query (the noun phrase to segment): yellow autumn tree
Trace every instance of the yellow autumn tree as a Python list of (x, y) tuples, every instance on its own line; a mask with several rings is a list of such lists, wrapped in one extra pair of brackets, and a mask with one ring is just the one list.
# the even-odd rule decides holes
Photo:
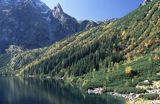
[(127, 66), (125, 69), (125, 74), (127, 75), (131, 75), (133, 71), (131, 66)]

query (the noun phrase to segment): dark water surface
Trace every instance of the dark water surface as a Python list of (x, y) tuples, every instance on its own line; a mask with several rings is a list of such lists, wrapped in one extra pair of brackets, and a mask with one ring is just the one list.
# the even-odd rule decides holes
[(0, 104), (122, 104), (124, 103), (120, 100), (118, 100), (111, 96), (107, 95), (88, 95), (84, 94), (77, 89), (74, 88), (59, 81), (58, 82), (54, 80), (48, 80), (36, 79), (30, 78), (26, 79), (14, 77), (0, 77)]

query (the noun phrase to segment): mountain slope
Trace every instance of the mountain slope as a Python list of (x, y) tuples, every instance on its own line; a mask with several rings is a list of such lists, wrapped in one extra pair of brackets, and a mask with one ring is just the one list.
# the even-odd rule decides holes
[[(48, 34), (49, 36), (48, 27), (48, 23), (45, 18), (46, 16), (47, 18), (47, 14), (43, 14), (42, 12), (44, 12), (48, 11), (49, 14), (50, 9), (44, 4), (43, 4), (38, 0), (33, 0), (35, 1), (29, 0), (23, 1), (23, 0), (19, 2), (16, 0), (18, 3), (14, 3), (13, 1), (8, 1), (8, 3), (7, 5), (3, 5), (4, 2), (6, 1), (2, 0), (2, 7), (0, 11), (0, 19), (1, 17), (0, 26), (1, 26), (0, 33), (1, 39), (0, 37), (0, 42), (1, 50), (4, 51), (4, 49), (8, 48), (9, 45), (19, 45), (23, 47), (28, 48), (42, 47), (44, 45), (44, 46), (50, 42), (50, 41), (48, 38), (50, 37), (44, 34)], [(42, 5), (40, 6), (39, 4), (41, 3)], [(37, 41), (41, 41), (38, 43)], [(42, 44), (43, 43), (39, 43), (42, 42), (44, 43)], [(56, 24), (56, 19), (55, 22)], [(43, 36), (43, 41), (42, 39)], [(31, 11), (33, 12), (30, 12)], [(40, 32), (37, 32), (38, 31)]]
[[(60, 12), (63, 11), (59, 3), (54, 10), (52, 10), (45, 4), (39, 0), (1, 0), (0, 3), (0, 52), (4, 52), (10, 45), (15, 45), (20, 46), (26, 49), (33, 49), (48, 46), (57, 41), (73, 34), (77, 32), (85, 30), (89, 24), (88, 28), (93, 27), (97, 25), (97, 23), (93, 22), (93, 23), (88, 22), (87, 24), (83, 25), (79, 24), (77, 20), (63, 12)], [(63, 17), (65, 21), (60, 21), (57, 17), (57, 15), (62, 15), (65, 14)], [(56, 11), (60, 9), (61, 10), (62, 11), (55, 12), (52, 11)], [(84, 27), (80, 29), (79, 28), (79, 27)]]
[(50, 76), (58, 78), (63, 78), (67, 82), (72, 83), (80, 87), (82, 90), (87, 91), (88, 89), (92, 89), (102, 87), (105, 94), (106, 93), (112, 94), (115, 96), (125, 97), (128, 100), (134, 100), (134, 101), (138, 98), (153, 100), (159, 99), (160, 79), (160, 0), (153, 0), (153, 1), (141, 6), (137, 9), (126, 16), (122, 18), (115, 21), (109, 22), (76, 34), (72, 36), (58, 42), (49, 47), (38, 49), (30, 50), (16, 54), (13, 54), (11, 58), (6, 54), (0, 55), (0, 63), (3, 63), (0, 67), (1, 71), (0, 70), (1, 74), (15, 74), (19, 76), (44, 77)]
[[(51, 47), (39, 50), (23, 53), (23, 57), (24, 56), (28, 57), (19, 62), (28, 61), (32, 63), (21, 64), (17, 63), (15, 64), (20, 66), (21, 73), (36, 74), (48, 74), (61, 76), (70, 75), (80, 76), (94, 70), (107, 69), (117, 63), (123, 62), (129, 58), (133, 59), (133, 57), (139, 57), (145, 54), (150, 53), (157, 49), (160, 44), (160, 31), (159, 8), (159, 0), (155, 0), (151, 2), (144, 6), (139, 7), (139, 8), (128, 15), (114, 22), (108, 24), (104, 24), (99, 26), (77, 34), (76, 35), (62, 41), (58, 42)], [(18, 57), (18, 60), (21, 60), (21, 57)]]
[(141, 6), (137, 9), (126, 16), (118, 20), (105, 23), (93, 28), (78, 33), (72, 36), (58, 42), (48, 47), (44, 48), (37, 49), (25, 51), (18, 47), (16, 50), (12, 51), (14, 48), (11, 47), (7, 52), (10, 54), (10, 50), (15, 54), (7, 55), (9, 54), (4, 54), (0, 56), (0, 63), (2, 63), (0, 66), (0, 72), (2, 75), (7, 74), (11, 75), (35, 77), (45, 77), (52, 76), (50, 77), (60, 78), (64, 79), (64, 81), (77, 86), (81, 89), (86, 92), (90, 89), (98, 88), (102, 88), (104, 93), (113, 94), (114, 96), (118, 96), (123, 97), (127, 100), (134, 100), (134, 101), (138, 98), (153, 100), (159, 99), (160, 91), (159, 92), (160, 86), (160, 0), (154, 0), (145, 5)]
[(3, 74), (12, 74), (20, 76), (43, 77), (51, 76), (54, 77), (63, 78), (67, 82), (72, 83), (80, 87), (82, 90), (87, 91), (88, 89), (92, 89), (102, 87), (105, 93), (126, 97), (127, 101), (129, 99), (135, 100), (137, 97), (145, 99), (154, 100), (159, 99), (160, 77), (160, 0), (154, 0), (145, 5), (141, 6), (137, 9), (126, 16), (122, 18), (115, 21), (105, 23), (98, 26), (76, 34), (72, 36), (58, 42), (48, 47), (39, 49), (29, 50), (24, 52), (18, 51), (18, 54), (12, 54), (10, 58), (8, 55), (4, 54), (0, 56), (0, 63), (3, 63), (0, 67), (0, 72), (3, 76)]
[(74, 17), (72, 17), (64, 12), (60, 4), (58, 2), (57, 7), (56, 5), (52, 11), (53, 15), (62, 25), (62, 28), (64, 29), (61, 30), (63, 34), (69, 35), (75, 33), (85, 30), (89, 28), (94, 27), (98, 25), (99, 24), (93, 21), (86, 20), (82, 20), (82, 22), (77, 21)]

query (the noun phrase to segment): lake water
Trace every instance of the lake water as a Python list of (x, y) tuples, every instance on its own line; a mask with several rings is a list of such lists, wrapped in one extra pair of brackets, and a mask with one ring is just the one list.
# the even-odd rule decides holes
[(113, 97), (109, 95), (88, 95), (81, 92), (77, 89), (72, 87), (69, 85), (63, 83), (63, 82), (52, 80), (47, 80), (28, 78), (26, 79), (14, 77), (0, 77), (0, 104), (122, 104), (124, 103), (120, 100), (118, 100)]

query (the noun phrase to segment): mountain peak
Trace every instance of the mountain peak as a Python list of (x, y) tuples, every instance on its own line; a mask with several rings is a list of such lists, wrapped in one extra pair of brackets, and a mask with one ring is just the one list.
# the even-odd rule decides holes
[(53, 16), (58, 19), (58, 20), (63, 21), (65, 17), (64, 18), (65, 13), (64, 13), (62, 8), (60, 4), (58, 2), (57, 6), (54, 7), (53, 12)]
[(142, 5), (146, 5), (147, 3), (153, 1), (151, 0), (144, 0), (142, 4)]
[(59, 2), (56, 7), (62, 10), (62, 8)]
[(58, 2), (57, 6), (55, 6), (53, 11), (55, 12), (53, 13), (63, 13), (63, 10), (60, 4)]

